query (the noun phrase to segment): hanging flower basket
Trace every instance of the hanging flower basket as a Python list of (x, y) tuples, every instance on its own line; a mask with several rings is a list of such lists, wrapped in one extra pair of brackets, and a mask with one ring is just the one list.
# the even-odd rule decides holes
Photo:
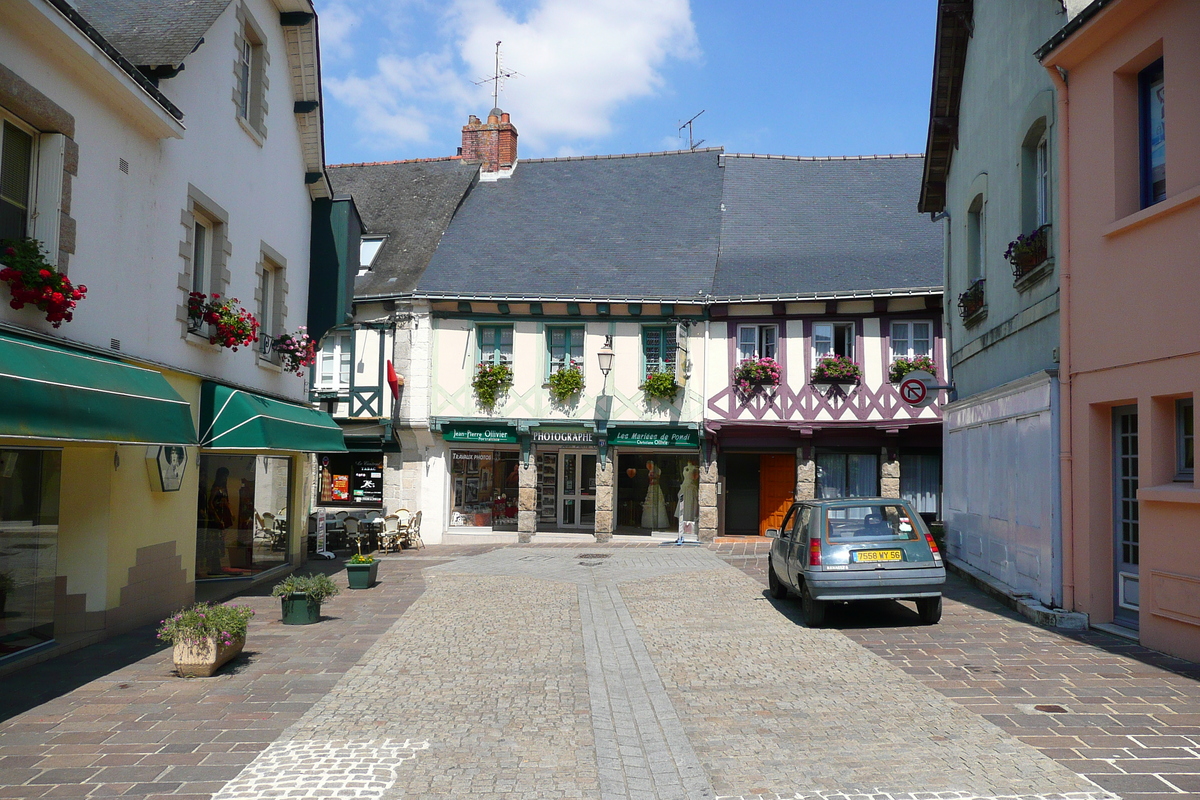
[(492, 409), (501, 395), (513, 384), (513, 371), (506, 363), (490, 363), (482, 362), (477, 365), (472, 384), (478, 402), (484, 409)]
[(1014, 277), (1019, 279), (1033, 270), (1047, 260), (1048, 256), (1049, 231), (1050, 225), (1046, 224), (1039, 227), (1027, 236), (1023, 234), (1010, 243), (1004, 257), (1012, 264)]
[(259, 322), (250, 312), (239, 306), (236, 298), (222, 298), (216, 293), (209, 295), (192, 291), (189, 295), (188, 308), (188, 317), (191, 330), (199, 333), (203, 324), (209, 324), (208, 340), (212, 344), (229, 348), (235, 351), (241, 346), (248, 346), (258, 340)]
[(766, 387), (777, 387), (781, 381), (781, 370), (779, 365), (773, 358), (765, 357), (761, 358), (742, 360), (734, 369), (732, 377), (734, 386), (744, 394), (750, 394)]
[(7, 240), (0, 240), (0, 279), (8, 284), (11, 295), (10, 307), (19, 310), (29, 303), (46, 313), (46, 320), (56, 328), (73, 319), (73, 311), (78, 301), (84, 299), (88, 290), (85, 284), (73, 285), (70, 280), (46, 261), (36, 239)]
[(926, 355), (919, 355), (912, 358), (898, 357), (892, 363), (889, 370), (889, 380), (893, 383), (898, 383), (910, 372), (920, 370), (936, 375), (936, 365), (932, 358)]
[(574, 366), (559, 368), (550, 375), (548, 382), (550, 394), (556, 403), (564, 403), (573, 396), (580, 394), (584, 387), (582, 370)]
[(676, 380), (673, 372), (654, 372), (647, 375), (644, 382), (640, 387), (648, 399), (659, 399), (673, 402), (681, 387)]
[(316, 343), (307, 333), (306, 326), (300, 326), (296, 333), (283, 333), (272, 341), (272, 350), (280, 354), (282, 368), (286, 372), (293, 372), (298, 376), (303, 376), (303, 368), (310, 366), (316, 362)]
[(985, 302), (985, 278), (974, 281), (968, 289), (959, 296), (957, 304), (960, 310), (960, 316), (964, 321), (973, 317), (983, 309)]
[(862, 374), (861, 367), (848, 357), (834, 354), (823, 356), (815, 365), (812, 372), (812, 383), (857, 383), (861, 380)]

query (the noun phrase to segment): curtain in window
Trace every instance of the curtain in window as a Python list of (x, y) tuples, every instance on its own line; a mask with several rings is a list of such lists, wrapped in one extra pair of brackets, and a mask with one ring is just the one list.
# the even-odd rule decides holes
[(643, 339), (645, 363), (645, 370), (647, 374), (659, 372), (674, 372), (676, 356), (676, 332), (674, 327), (664, 327), (660, 328), (646, 328), (643, 332)]
[(817, 496), (821, 499), (833, 499), (847, 497), (870, 497), (878, 495), (878, 456), (874, 454), (821, 453), (817, 455)]
[(550, 333), (550, 366), (551, 372), (569, 366), (581, 367), (583, 360), (583, 350), (584, 332), (582, 328), (551, 328)]
[(513, 330), (511, 326), (484, 326), (479, 328), (480, 346), (480, 362), (489, 364), (496, 363), (512, 364)]
[(902, 455), (900, 461), (901, 472), (900, 483), (901, 497), (906, 500), (920, 513), (938, 514), (941, 489), (941, 460), (939, 455)]
[(739, 349), (739, 361), (755, 358), (757, 346), (757, 327), (753, 326), (743, 326), (738, 329), (739, 337), (738, 347)]

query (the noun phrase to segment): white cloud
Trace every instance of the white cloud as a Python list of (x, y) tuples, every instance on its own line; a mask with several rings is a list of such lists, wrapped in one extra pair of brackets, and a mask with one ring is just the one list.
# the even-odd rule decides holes
[(334, 2), (320, 5), (319, 30), (322, 55), (325, 59), (338, 59), (347, 57), (352, 54), (351, 38), (362, 19), (347, 3), (336, 0)]
[[(510, 113), (521, 134), (522, 153), (560, 151), (610, 134), (621, 104), (654, 94), (665, 88), (661, 70), (669, 60), (694, 58), (699, 53), (688, 0), (532, 0), (522, 14), (506, 10), (498, 0), (451, 0), (420, 53), (386, 51), (376, 58), (370, 75), (326, 76), (326, 86), (335, 99), (355, 109), (362, 134), (382, 138), (392, 147), (446, 140), (448, 131), (454, 141), (469, 112), (484, 117), (492, 104), (491, 85), (475, 86), (471, 82), (493, 75), (495, 42), (502, 41), (502, 66), (522, 75), (505, 82), (498, 104)], [(387, 0), (372, 10), (389, 15), (413, 10), (412, 0)], [(335, 36), (347, 37), (354, 26), (343, 17), (334, 21)], [(337, 3), (322, 11), (323, 48), (327, 15)]]

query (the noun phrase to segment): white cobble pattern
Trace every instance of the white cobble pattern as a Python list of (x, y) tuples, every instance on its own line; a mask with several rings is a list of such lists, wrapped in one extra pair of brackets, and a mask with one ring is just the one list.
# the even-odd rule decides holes
[(414, 758), (417, 751), (427, 749), (427, 742), (385, 740), (363, 741), (289, 741), (273, 743), (215, 796), (213, 800), (245, 800), (249, 798), (287, 798), (291, 800), (305, 800), (320, 798), (354, 798), (360, 800), (379, 799), (396, 782), (398, 766), (403, 762)]

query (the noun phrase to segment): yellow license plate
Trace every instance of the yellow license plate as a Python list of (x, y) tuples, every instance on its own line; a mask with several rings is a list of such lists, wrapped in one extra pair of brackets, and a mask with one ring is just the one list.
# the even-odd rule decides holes
[(861, 551), (853, 553), (855, 562), (877, 562), (902, 561), (902, 552), (899, 550), (878, 550), (876, 551)]

